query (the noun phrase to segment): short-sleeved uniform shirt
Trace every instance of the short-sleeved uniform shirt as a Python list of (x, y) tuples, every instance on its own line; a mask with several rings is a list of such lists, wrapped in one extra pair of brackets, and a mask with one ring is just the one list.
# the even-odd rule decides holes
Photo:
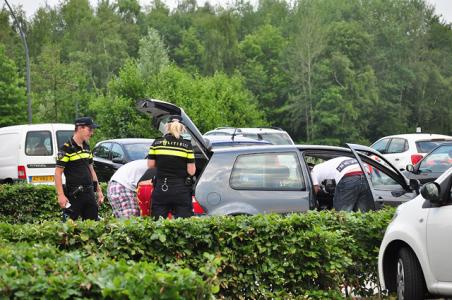
[(66, 178), (66, 185), (84, 185), (88, 186), (93, 184), (92, 176), (89, 167), (89, 165), (93, 163), (93, 157), (89, 145), (84, 141), (82, 147), (78, 146), (76, 142), (72, 138), (64, 144), (59, 150), (56, 165), (57, 167), (64, 168), (64, 174)]
[(319, 185), (323, 180), (328, 179), (335, 179), (337, 185), (342, 178), (346, 174), (352, 172), (357, 172), (362, 171), (356, 159), (348, 157), (337, 157), (316, 165), (311, 172), (314, 185)]
[(157, 177), (160, 178), (184, 178), (188, 176), (187, 169), (187, 163), (194, 163), (195, 159), (192, 145), (190, 141), (182, 138), (177, 139), (173, 135), (168, 134), (163, 137), (155, 140), (151, 146), (147, 158), (156, 161)]

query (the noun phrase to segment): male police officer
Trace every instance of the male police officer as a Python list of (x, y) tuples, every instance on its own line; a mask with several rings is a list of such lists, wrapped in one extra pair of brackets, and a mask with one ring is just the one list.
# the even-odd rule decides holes
[(333, 205), (335, 210), (356, 211), (360, 210), (364, 212), (375, 209), (374, 201), (366, 179), (364, 174), (355, 158), (345, 157), (337, 157), (315, 165), (311, 173), (313, 181), (315, 192), (318, 193), (320, 189), (320, 183), (327, 179), (332, 180), (334, 179), (337, 184), (334, 192)]
[[(73, 137), (68, 141), (59, 149), (55, 172), (55, 184), (58, 196), (58, 201), (60, 206), (70, 218), (74, 220), (80, 217), (84, 219), (98, 220), (98, 205), (102, 204), (104, 196), (98, 183), (97, 176), (93, 168), (93, 156), (87, 143), (93, 134), (94, 130), (97, 126), (90, 117), (83, 117), (75, 120), (75, 129)], [(63, 172), (66, 178), (66, 189), (63, 190), (62, 177)], [(98, 200), (96, 204), (95, 191), (97, 191)]]

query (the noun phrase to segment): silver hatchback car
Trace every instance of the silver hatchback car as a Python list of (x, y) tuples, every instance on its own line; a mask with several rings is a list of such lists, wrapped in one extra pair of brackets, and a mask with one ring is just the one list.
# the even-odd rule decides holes
[(419, 186), (416, 180), (409, 180), (396, 168), (376, 151), (366, 146), (347, 144), (348, 148), (313, 145), (270, 145), (239, 147), (212, 148), (209, 142), (202, 135), (182, 108), (167, 102), (152, 99), (138, 100), (137, 106), (140, 111), (148, 113), (152, 116), (154, 127), (162, 131), (170, 116), (175, 115), (181, 116), (193, 143), (197, 144), (196, 162), (198, 179), (194, 187), (194, 207), (196, 213), (211, 215), (227, 215), (301, 212), (311, 209), (330, 208), (334, 195), (325, 188), (325, 193), (315, 195), (311, 177), (312, 166), (319, 162), (339, 156), (345, 156), (357, 159), (362, 169), (370, 169), (367, 179), (377, 207), (385, 204), (394, 206), (412, 199), (418, 194)]

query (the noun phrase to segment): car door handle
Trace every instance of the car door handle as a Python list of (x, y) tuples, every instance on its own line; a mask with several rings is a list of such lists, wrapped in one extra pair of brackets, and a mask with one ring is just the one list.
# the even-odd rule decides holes
[(395, 161), (399, 161), (400, 159), (399, 158), (395, 158)]

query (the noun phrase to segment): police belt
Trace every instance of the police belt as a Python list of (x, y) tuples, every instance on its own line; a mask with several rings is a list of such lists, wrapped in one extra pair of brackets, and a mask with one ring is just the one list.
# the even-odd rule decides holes
[(66, 184), (66, 188), (68, 192), (69, 193), (73, 195), (78, 193), (85, 192), (89, 192), (94, 191), (94, 188), (92, 184), (90, 185), (78, 185)]

